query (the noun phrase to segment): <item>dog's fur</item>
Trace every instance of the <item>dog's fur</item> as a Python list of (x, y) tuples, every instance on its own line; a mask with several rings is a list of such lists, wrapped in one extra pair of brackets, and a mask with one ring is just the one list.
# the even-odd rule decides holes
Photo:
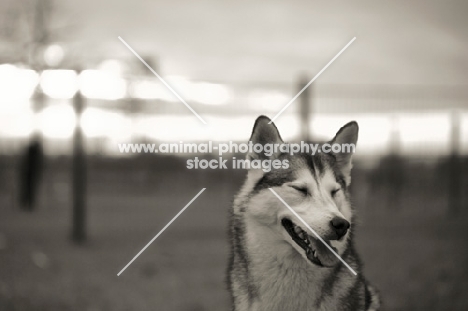
[[(260, 169), (249, 169), (245, 183), (236, 197), (230, 213), (230, 228), (231, 254), (228, 271), (228, 284), (232, 298), (233, 310), (237, 311), (340, 310), (379, 310), (380, 302), (377, 292), (366, 282), (362, 274), (362, 266), (353, 244), (354, 217), (350, 202), (348, 189), (351, 181), (351, 154), (318, 153), (313, 156), (309, 154), (275, 154), (270, 157), (254, 153), (248, 155), (248, 159), (277, 159), (289, 161), (289, 168), (272, 170), (266, 173)], [(251, 139), (254, 144), (283, 143), (275, 125), (266, 117), (260, 116), (255, 123)], [(313, 235), (268, 188), (272, 188), (283, 199), (325, 240), (327, 240), (340, 256), (357, 272), (357, 277), (342, 263), (317, 239)], [(308, 243), (313, 248), (318, 262), (314, 263), (310, 252), (296, 243), (283, 224), (284, 219), (288, 219), (303, 230), (302, 234), (307, 233)], [(331, 143), (356, 143), (358, 132), (357, 122), (351, 122), (341, 128)], [(344, 236), (338, 237), (329, 223), (335, 217), (346, 220), (352, 225)]]

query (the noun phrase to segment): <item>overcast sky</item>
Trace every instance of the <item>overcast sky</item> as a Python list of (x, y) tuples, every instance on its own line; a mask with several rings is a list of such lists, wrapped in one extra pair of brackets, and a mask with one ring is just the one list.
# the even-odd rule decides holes
[(220, 1), (216, 0), (190, 1), (181, 0), (165, 1), (134, 0), (130, 1), (100, 0), (84, 0), (67, 2), (57, 1), (76, 28), (70, 36), (82, 47), (88, 57), (132, 57), (123, 45), (116, 38), (120, 35), (141, 54), (158, 56), (160, 60), (160, 69), (164, 75), (182, 75), (193, 79), (250, 83), (267, 82), (290, 83), (301, 71), (314, 76), (354, 35), (358, 39), (320, 78), (320, 83), (463, 84), (468, 83), (468, 1), (238, 1)]
[[(427, 95), (422, 101), (399, 100), (397, 107), (385, 100), (366, 102), (360, 101), (344, 107), (342, 101), (328, 101), (324, 104), (315, 103), (317, 112), (341, 112), (345, 110), (362, 112), (403, 110), (408, 106), (417, 111), (433, 108), (467, 107), (466, 96), (454, 104), (447, 103), (445, 97), (431, 104), (432, 89), (459, 90), (468, 85), (468, 0), (446, 1), (433, 0), (415, 1), (283, 1), (258, 1), (184, 0), (160, 1), (135, 0), (131, 1), (103, 0), (57, 0), (55, 22), (62, 30), (64, 45), (76, 55), (89, 62), (85, 66), (111, 58), (124, 58), (140, 63), (116, 37), (121, 36), (144, 57), (153, 56), (159, 59), (159, 71), (163, 76), (180, 75), (195, 80), (252, 86), (265, 85), (283, 85), (288, 91), (301, 73), (313, 76), (355, 36), (356, 40), (315, 83), (451, 85), (461, 85), (461, 87), (437, 87), (427, 86), (406, 88), (420, 96)], [(4, 3), (30, 0), (0, 0), (0, 13), (9, 14)], [(399, 95), (399, 88), (385, 86), (377, 88), (385, 92)], [(347, 88), (340, 85), (337, 89), (360, 90), (360, 86), (353, 85)], [(370, 128), (381, 125), (378, 120)], [(429, 123), (431, 129), (439, 131)], [(250, 125), (245, 127), (250, 132)]]

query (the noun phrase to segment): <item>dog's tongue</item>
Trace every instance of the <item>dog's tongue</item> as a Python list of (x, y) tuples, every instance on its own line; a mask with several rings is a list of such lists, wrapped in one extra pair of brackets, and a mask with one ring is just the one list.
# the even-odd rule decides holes
[[(316, 253), (318, 258), (324, 267), (331, 267), (335, 265), (339, 262), (339, 260), (331, 251), (326, 245), (319, 240), (314, 238), (313, 241), (311, 238), (311, 244), (312, 248), (316, 250)], [(314, 257), (312, 252), (306, 256), (310, 256)], [(332, 249), (336, 252), (335, 248), (331, 246)]]

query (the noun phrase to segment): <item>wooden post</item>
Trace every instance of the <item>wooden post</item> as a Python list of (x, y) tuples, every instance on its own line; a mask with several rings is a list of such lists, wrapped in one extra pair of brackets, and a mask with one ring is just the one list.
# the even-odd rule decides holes
[[(299, 110), (301, 129), (300, 127), (301, 134), (300, 132), (301, 137), (300, 139), (305, 142), (310, 142), (310, 120), (311, 108), (310, 97), (312, 85), (311, 85), (305, 89), (299, 97), (300, 101), (300, 106)], [(309, 81), (306, 76), (301, 76), (299, 83), (299, 91), (306, 86)]]
[(73, 99), (73, 103), (77, 121), (74, 133), (73, 142), (72, 176), (73, 213), (72, 214), (72, 239), (74, 243), (82, 243), (87, 239), (86, 232), (86, 160), (84, 146), (83, 132), (79, 123), (80, 117), (84, 109), (84, 98), (78, 89)]
[(452, 128), (451, 135), (451, 152), (449, 160), (449, 181), (448, 185), (449, 189), (448, 193), (449, 197), (449, 209), (451, 214), (455, 215), (459, 213), (461, 206), (461, 202), (462, 194), (461, 190), (462, 178), (462, 172), (460, 162), (460, 113), (456, 111), (453, 111), (451, 117), (451, 124)]

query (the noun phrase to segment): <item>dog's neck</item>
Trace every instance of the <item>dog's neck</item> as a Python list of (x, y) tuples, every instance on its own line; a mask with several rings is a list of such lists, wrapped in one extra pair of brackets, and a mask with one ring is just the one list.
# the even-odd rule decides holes
[(279, 236), (274, 234), (272, 230), (266, 226), (260, 225), (252, 219), (246, 219), (246, 246), (248, 249), (251, 278), (257, 294), (256, 300), (253, 305), (257, 304), (259, 310), (307, 310), (319, 302), (322, 291), (323, 281), (332, 271), (332, 269), (315, 266), (302, 257), (289, 243), (285, 241)]

